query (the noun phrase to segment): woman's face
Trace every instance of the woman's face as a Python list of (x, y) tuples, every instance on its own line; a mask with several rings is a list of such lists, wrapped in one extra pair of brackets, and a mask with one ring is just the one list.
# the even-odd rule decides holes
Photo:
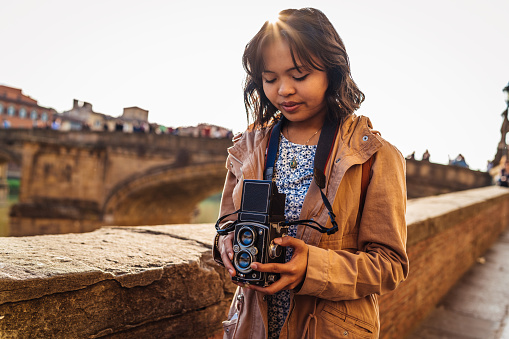
[(289, 47), (285, 40), (277, 39), (265, 47), (263, 53), (263, 57), (265, 68), (262, 73), (263, 87), (264, 93), (270, 101), (290, 122), (297, 123), (305, 123), (314, 126), (321, 126), (326, 115), (325, 93), (328, 87), (328, 81), (326, 73), (312, 68), (305, 68), (298, 58), (295, 63), (300, 67), (296, 68), (292, 59)]

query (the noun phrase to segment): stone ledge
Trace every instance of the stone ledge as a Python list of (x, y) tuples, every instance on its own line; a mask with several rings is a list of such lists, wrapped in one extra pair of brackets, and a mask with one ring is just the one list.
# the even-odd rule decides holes
[[(97, 282), (110, 279), (117, 280), (124, 287), (145, 286), (160, 278), (165, 266), (186, 264), (200, 259), (205, 252), (210, 252), (214, 235), (214, 231), (211, 225), (191, 225), (177, 226), (127, 227), (107, 227), (89, 233), (9, 238), (0, 238), (0, 253), (4, 259), (0, 263), (0, 303), (28, 300), (50, 294), (79, 289)], [(67, 281), (63, 285), (57, 282)]]
[(180, 328), (181, 319), (193, 319), (193, 313), (198, 312), (201, 318), (194, 321), (201, 326), (193, 332), (205, 334), (217, 331), (235, 287), (230, 281), (225, 271), (211, 259), (211, 248), (215, 232), (211, 224), (136, 227), (106, 227), (90, 233), (9, 238), (0, 238), (2, 260), (0, 267), (0, 332), (16, 337), (23, 333), (35, 337), (99, 337), (117, 334), (121, 337), (123, 332), (141, 333), (146, 329), (161, 326), (165, 328)]
[(428, 197), (408, 200), (406, 216), (408, 228), (408, 238), (407, 245), (408, 247), (456, 225), (466, 219), (472, 216), (488, 206), (509, 197), (509, 189), (496, 186), (488, 186), (469, 190)]

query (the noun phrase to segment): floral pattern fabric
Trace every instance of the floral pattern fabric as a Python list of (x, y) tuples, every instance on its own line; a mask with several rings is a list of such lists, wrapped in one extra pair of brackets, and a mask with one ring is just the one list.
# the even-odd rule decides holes
[[(317, 145), (306, 145), (294, 144), (288, 140), (281, 134), (279, 149), (279, 154), (276, 164), (276, 184), (279, 192), (286, 194), (285, 211), (285, 217), (287, 221), (293, 221), (299, 219), (304, 199), (313, 178), (313, 173), (314, 159)], [(289, 311), (290, 303), (290, 290), (283, 290), (267, 298), (268, 306), (268, 338), (279, 338), (280, 333)], [(297, 224), (289, 227), (288, 235), (295, 238), (297, 231)], [(290, 261), (292, 254), (292, 249), (287, 247), (286, 257), (285, 261)]]

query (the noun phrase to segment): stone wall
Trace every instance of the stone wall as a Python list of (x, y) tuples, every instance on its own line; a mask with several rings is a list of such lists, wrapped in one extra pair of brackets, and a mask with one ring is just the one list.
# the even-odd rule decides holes
[[(0, 238), (0, 338), (42, 338), (85, 337), (94, 338), (138, 338), (143, 337), (166, 338), (207, 338), (221, 333), (221, 322), (225, 317), (234, 288), (224, 270), (213, 262), (210, 254), (214, 232), (212, 224), (134, 227), (107, 227), (89, 233), (11, 238)], [(509, 190), (494, 186), (415, 200), (408, 203), (408, 251), (411, 262), (409, 278), (395, 291), (381, 298), (382, 338), (401, 338), (419, 323), (454, 283), (492, 243), (509, 223)]]
[(401, 338), (418, 325), (456, 282), (497, 239), (502, 231), (509, 227), (509, 189), (493, 186), (469, 190), (408, 201), (407, 212), (408, 236), (407, 247), (410, 263), (409, 278), (394, 291), (380, 298), (381, 338)]
[(488, 186), (492, 184), (492, 179), (488, 172), (475, 171), (462, 167), (457, 166), (432, 163), (428, 161), (419, 161), (406, 159), (406, 177), (408, 196), (409, 199), (417, 198), (453, 192)]

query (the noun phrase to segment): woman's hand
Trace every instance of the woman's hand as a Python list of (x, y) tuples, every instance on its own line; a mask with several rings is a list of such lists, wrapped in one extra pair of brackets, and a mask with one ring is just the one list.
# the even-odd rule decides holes
[(256, 262), (251, 264), (252, 269), (262, 272), (269, 272), (280, 273), (280, 279), (269, 286), (264, 288), (253, 285), (248, 285), (248, 288), (267, 294), (273, 294), (282, 290), (293, 289), (300, 285), (304, 281), (308, 263), (308, 246), (301, 240), (288, 236), (274, 239), (274, 242), (279, 245), (293, 248), (293, 255), (291, 260), (284, 264), (275, 263), (263, 264)]
[(218, 249), (221, 256), (222, 261), (225, 267), (228, 271), (231, 277), (235, 276), (236, 272), (232, 264), (233, 256), (233, 246), (232, 246), (234, 235), (234, 231), (225, 236), (220, 236), (218, 242)]

